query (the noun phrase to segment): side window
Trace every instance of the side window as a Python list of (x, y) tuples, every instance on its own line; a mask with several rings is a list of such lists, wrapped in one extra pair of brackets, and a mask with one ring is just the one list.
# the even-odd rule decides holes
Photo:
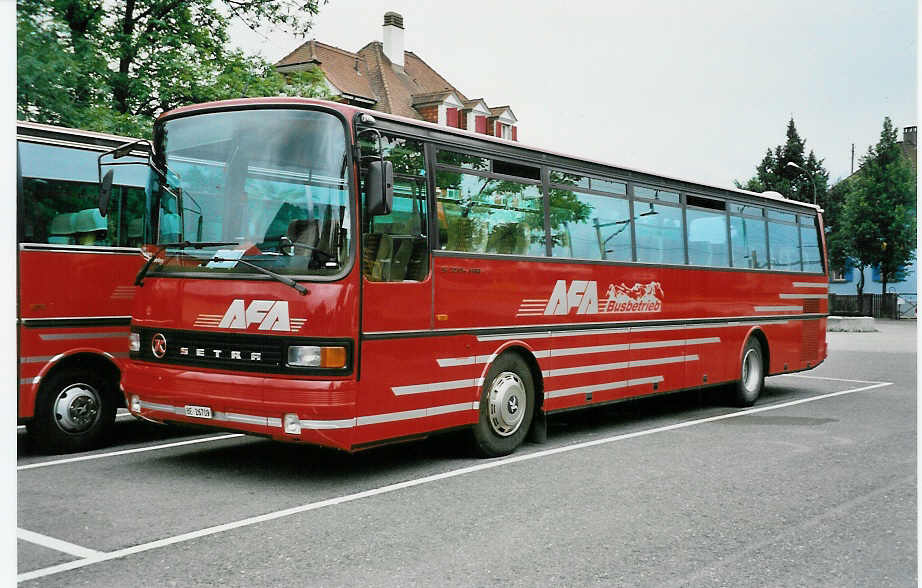
[[(716, 267), (729, 267), (729, 246), (727, 232), (727, 217), (724, 211), (724, 202), (692, 195), (686, 195), (686, 219), (688, 230), (688, 248), (689, 264)], [(698, 207), (704, 207), (711, 210), (706, 210)]]
[[(392, 282), (424, 280), (429, 272), (428, 216), (428, 200), (423, 143), (411, 139), (384, 135), (381, 144), (385, 158), (394, 165), (394, 192), (393, 207), (390, 214), (363, 219), (363, 274), (368, 280)], [(366, 157), (378, 156), (378, 140), (365, 133), (360, 143), (364, 161)]]
[(732, 252), (732, 266), (737, 268), (763, 269), (768, 267), (768, 255), (767, 246), (766, 223), (764, 219), (735, 216), (730, 216), (730, 225)]
[(108, 214), (104, 218), (97, 209), (98, 193), (97, 153), (76, 148), (45, 145), (20, 141), (19, 146), (22, 174), (22, 203), (19, 213), (21, 242), (77, 245), (140, 246), (143, 241), (146, 171), (144, 166), (116, 166)]
[[(445, 250), (480, 253), (491, 253), (533, 256), (546, 256), (546, 249), (543, 197), (540, 181), (540, 168), (529, 165), (485, 158), (462, 153), (440, 150), (437, 156), (436, 194), (440, 247)], [(522, 178), (520, 182), (507, 176)]]
[[(769, 236), (770, 267), (775, 270), (788, 271), (802, 271), (798, 226), (773, 220), (768, 221)], [(775, 211), (769, 211), (769, 217), (779, 218), (783, 213), (770, 214)]]
[(635, 201), (634, 206), (635, 226), (637, 245), (637, 261), (657, 263), (685, 264), (685, 243), (682, 219), (682, 209), (677, 205), (670, 204), (680, 202), (678, 193), (639, 186), (634, 186)]
[(807, 218), (805, 224), (801, 224), (800, 228), (801, 240), (801, 249), (803, 265), (803, 271), (811, 273), (823, 273), (822, 257), (818, 240), (818, 230), (815, 224), (815, 220)]
[(437, 174), (437, 197), (439, 205), (438, 216), (442, 249), (455, 251), (545, 256), (545, 240), (543, 202), (540, 186), (461, 173), (440, 170)]
[(588, 193), (589, 188), (621, 196), (626, 196), (626, 185), (620, 182), (590, 178), (570, 173), (551, 171), (551, 185), (549, 193), (552, 254), (556, 257), (632, 261), (632, 254), (630, 206), (626, 198)]

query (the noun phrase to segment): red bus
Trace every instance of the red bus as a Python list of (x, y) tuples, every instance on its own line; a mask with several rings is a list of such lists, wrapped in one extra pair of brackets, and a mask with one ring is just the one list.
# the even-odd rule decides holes
[[(126, 142), (129, 138), (25, 122), (17, 123), (18, 186), (18, 291), (17, 308), (18, 338), (18, 420), (38, 443), (51, 450), (73, 451), (89, 448), (103, 441), (124, 398), (118, 387), (122, 365), (126, 358), (131, 306), (135, 291), (132, 281), (144, 261), (139, 247), (144, 239), (146, 168), (139, 165), (118, 166), (115, 173), (111, 212), (105, 219), (98, 209), (98, 156)], [(122, 162), (142, 162), (146, 159), (127, 156)]]
[(183, 210), (181, 222), (159, 229), (159, 247), (136, 296), (131, 327), (131, 357), (121, 380), (133, 414), (156, 421), (192, 423), (352, 451), (449, 429), (469, 428), (476, 450), (489, 456), (513, 452), (533, 427), (539, 438), (548, 415), (637, 397), (721, 385), (736, 405), (751, 405), (759, 396), (765, 376), (811, 369), (826, 358), (827, 280), (821, 218), (817, 207), (768, 194), (721, 188), (544, 151), (478, 134), (324, 101), (281, 98), (229, 101), (182, 108), (160, 116), (154, 130), (155, 203), (165, 214)]

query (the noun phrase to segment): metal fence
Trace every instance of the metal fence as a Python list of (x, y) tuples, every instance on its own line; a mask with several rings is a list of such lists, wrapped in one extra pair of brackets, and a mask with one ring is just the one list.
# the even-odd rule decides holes
[(917, 293), (903, 293), (898, 295), (898, 303), (899, 319), (917, 319)]
[(903, 318), (915, 318), (915, 294), (911, 295), (912, 299), (911, 310), (906, 300), (907, 294), (900, 295), (893, 293), (875, 294), (849, 295), (829, 294), (829, 311), (831, 315), (846, 316), (870, 316), (876, 318), (896, 319)]

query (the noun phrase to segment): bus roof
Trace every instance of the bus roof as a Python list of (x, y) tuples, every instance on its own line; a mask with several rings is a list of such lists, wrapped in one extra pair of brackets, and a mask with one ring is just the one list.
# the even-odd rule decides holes
[(17, 135), (22, 136), (44, 137), (71, 138), (79, 142), (85, 142), (89, 139), (96, 139), (115, 144), (122, 144), (136, 141), (137, 137), (130, 137), (47, 124), (16, 120), (17, 131)]
[(590, 163), (591, 164), (699, 186), (712, 189), (744, 195), (749, 198), (772, 201), (787, 205), (805, 208), (822, 213), (822, 208), (814, 204), (788, 199), (776, 192), (770, 191), (759, 193), (738, 188), (704, 183), (696, 180), (663, 174), (655, 171), (624, 166), (580, 156), (558, 152), (544, 148), (511, 141), (463, 129), (459, 129), (411, 118), (340, 103), (316, 99), (295, 97), (270, 97), (268, 98), (243, 98), (206, 103), (181, 107), (161, 114), (157, 120), (190, 113), (198, 110), (229, 109), (242, 106), (265, 105), (318, 105), (337, 110), (343, 113), (366, 113), (377, 119), (386, 120), (461, 136), (523, 150)]

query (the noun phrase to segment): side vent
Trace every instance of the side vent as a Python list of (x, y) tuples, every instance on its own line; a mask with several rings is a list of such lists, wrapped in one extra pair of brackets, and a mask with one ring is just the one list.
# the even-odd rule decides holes
[(807, 299), (803, 301), (803, 312), (811, 314), (820, 313), (820, 299)]
[(802, 334), (801, 357), (801, 361), (815, 360), (818, 354), (819, 324), (818, 320), (801, 321)]

